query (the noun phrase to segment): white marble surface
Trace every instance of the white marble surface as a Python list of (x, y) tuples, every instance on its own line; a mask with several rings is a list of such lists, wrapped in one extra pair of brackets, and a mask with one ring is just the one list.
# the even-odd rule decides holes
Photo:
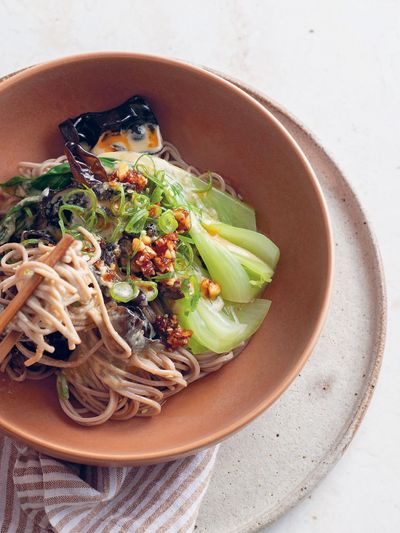
[(400, 307), (399, 283), (400, 257), (399, 201), (400, 197), (400, 3), (396, 0), (301, 0), (262, 1), (244, 0), (219, 2), (204, 0), (200, 2), (120, 0), (116, 2), (78, 0), (66, 2), (43, 0), (2, 0), (0, 4), (2, 53), (0, 59), (0, 75), (37, 62), (67, 54), (106, 49), (137, 51), (169, 55), (218, 69), (260, 89), (286, 107), (311, 129), (328, 149), (345, 172), (364, 205), (380, 244), (386, 271), (389, 301), (389, 324), (387, 346), (380, 380), (372, 404), (356, 437), (341, 461), (310, 497), (269, 529), (274, 533), (395, 532), (400, 527), (400, 388), (398, 384), (400, 373), (400, 329), (396, 323)]

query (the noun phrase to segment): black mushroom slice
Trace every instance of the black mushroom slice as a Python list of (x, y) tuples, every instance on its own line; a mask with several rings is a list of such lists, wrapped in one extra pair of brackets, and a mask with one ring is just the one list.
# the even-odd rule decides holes
[(149, 105), (143, 97), (135, 95), (117, 107), (101, 112), (88, 112), (69, 119), (60, 124), (59, 128), (66, 142), (76, 143), (96, 154), (115, 151), (131, 151), (155, 153), (162, 148), (162, 139), (157, 119)]
[(77, 182), (92, 188), (95, 186), (108, 181), (107, 174), (99, 159), (94, 155), (84, 149), (78, 144), (74, 142), (66, 142), (64, 150), (69, 163), (74, 178)]
[(57, 242), (55, 238), (49, 233), (47, 231), (39, 230), (26, 230), (22, 232), (21, 237), (21, 242), (30, 239), (37, 239), (49, 244), (55, 245)]
[(127, 307), (118, 305), (112, 303), (107, 305), (108, 315), (113, 326), (117, 332), (128, 344), (133, 350), (139, 350), (144, 348), (149, 341), (148, 338), (153, 330), (152, 326), (139, 309), (131, 309)]
[[(41, 215), (45, 222), (47, 227), (52, 226), (58, 227), (59, 223), (59, 209), (65, 202), (65, 197), (68, 193), (68, 204), (79, 206), (85, 208), (89, 208), (90, 204), (90, 200), (86, 195), (78, 194), (71, 194), (73, 187), (68, 187), (57, 191), (50, 190), (47, 195), (43, 197), (40, 206)], [(69, 223), (71, 219), (71, 212), (65, 212), (64, 216)], [(29, 238), (33, 238), (31, 234)], [(38, 239), (42, 237), (34, 237)]]

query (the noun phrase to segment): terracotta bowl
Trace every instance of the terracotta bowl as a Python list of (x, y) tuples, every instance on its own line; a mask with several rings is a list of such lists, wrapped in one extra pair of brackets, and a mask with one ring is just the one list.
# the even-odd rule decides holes
[(144, 464), (173, 459), (214, 444), (243, 427), (273, 403), (297, 375), (309, 356), (318, 336), (327, 310), (332, 276), (332, 238), (327, 209), (317, 180), (306, 158), (290, 135), (274, 117), (253, 99), (230, 83), (206, 71), (184, 63), (163, 58), (125, 53), (97, 53), (58, 60), (26, 70), (0, 83), (0, 172), (3, 180), (15, 174), (18, 160), (39, 161), (62, 154), (62, 142), (56, 126), (65, 118), (90, 110), (101, 110), (114, 106), (137, 92), (149, 100), (159, 120), (164, 138), (177, 146), (186, 160), (203, 169), (213, 169), (227, 178), (248, 203), (256, 208), (259, 228), (273, 239), (281, 248), (281, 258), (276, 275), (266, 294), (273, 304), (265, 322), (239, 357), (219, 371), (192, 385), (167, 402), (158, 417), (120, 422), (111, 421), (95, 428), (83, 428), (68, 420), (59, 407), (53, 379), (38, 382), (12, 383), (5, 377), (0, 377), (0, 429), (40, 450), (57, 457), (89, 464)]

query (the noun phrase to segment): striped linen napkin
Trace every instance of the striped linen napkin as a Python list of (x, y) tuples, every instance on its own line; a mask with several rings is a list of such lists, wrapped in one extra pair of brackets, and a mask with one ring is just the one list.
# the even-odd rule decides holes
[(207, 488), (217, 453), (217, 447), (200, 452), (193, 456), (162, 464), (138, 467), (92, 467), (59, 461), (0, 435), (0, 533), (34, 533), (45, 532), (76, 533), (165, 532), (172, 533), (193, 531), (201, 501)]

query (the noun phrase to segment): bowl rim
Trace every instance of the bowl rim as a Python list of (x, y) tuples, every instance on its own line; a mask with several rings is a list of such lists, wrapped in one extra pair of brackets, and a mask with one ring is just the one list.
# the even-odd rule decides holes
[(26, 443), (36, 449), (58, 458), (89, 464), (106, 465), (131, 465), (148, 464), (175, 459), (191, 454), (216, 444), (240, 430), (272, 405), (290, 385), (301, 370), (312, 353), (326, 319), (333, 283), (334, 257), (333, 231), (325, 198), (313, 168), (295, 139), (269, 110), (238, 86), (203, 66), (198, 66), (183, 60), (152, 54), (121, 51), (100, 51), (65, 56), (33, 66), (29, 66), (14, 73), (9, 74), (0, 79), (0, 95), (22, 81), (34, 77), (39, 74), (67, 64), (108, 59), (128, 59), (154, 62), (181, 68), (195, 74), (200, 75), (238, 95), (267, 119), (284, 137), (301, 162), (317, 200), (321, 213), (327, 247), (327, 268), (323, 299), (318, 318), (314, 326), (313, 331), (293, 369), (275, 388), (268, 398), (260, 401), (253, 409), (230, 424), (188, 444), (183, 444), (154, 453), (131, 454), (127, 453), (98, 453), (68, 446), (56, 445), (39, 437), (34, 437), (20, 428), (16, 427), (0, 418), (0, 429), (9, 435)]

